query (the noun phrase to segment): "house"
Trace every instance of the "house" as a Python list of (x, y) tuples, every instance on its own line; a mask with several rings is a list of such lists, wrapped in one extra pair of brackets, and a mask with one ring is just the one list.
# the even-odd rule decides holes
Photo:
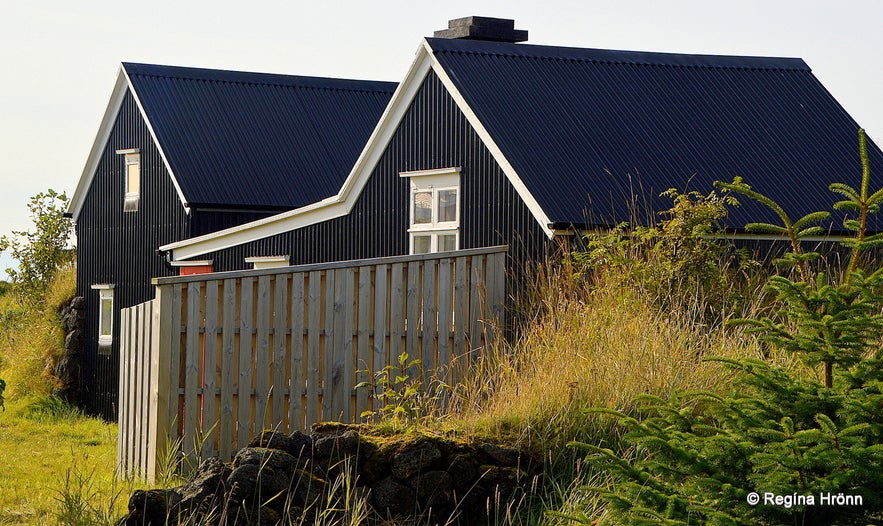
[(85, 298), (84, 344), (80, 357), (81, 378), (77, 395), (86, 411), (115, 419), (118, 384), (119, 310), (152, 298), (151, 277), (211, 271), (211, 258), (180, 262), (168, 261), (156, 250), (163, 244), (209, 233), (308, 205), (334, 194), (345, 179), (395, 89), (395, 83), (290, 76), (123, 63), (106, 112), (67, 213), (74, 219), (77, 238), (77, 294)]
[[(730, 181), (736, 175), (775, 200), (796, 217), (815, 210), (829, 210), (836, 199), (826, 188), (831, 181), (856, 181), (860, 168), (857, 141), (858, 126), (800, 59), (672, 54), (529, 45), (511, 20), (471, 17), (457, 20), (420, 44), (414, 61), (337, 194), (282, 214), (160, 246), (171, 262), (210, 258), (216, 270), (244, 269), (248, 257), (285, 255), (294, 264), (506, 245), (517, 260), (542, 257), (552, 241), (585, 229), (604, 228), (632, 218), (636, 209), (652, 214), (669, 208), (672, 202), (658, 194), (670, 188), (708, 193), (716, 180)], [(746, 201), (728, 217), (730, 229), (739, 235), (748, 221), (776, 221), (768, 209)], [(883, 166), (883, 151), (869, 142), (870, 164)], [(831, 223), (831, 234), (839, 234), (840, 222)]]

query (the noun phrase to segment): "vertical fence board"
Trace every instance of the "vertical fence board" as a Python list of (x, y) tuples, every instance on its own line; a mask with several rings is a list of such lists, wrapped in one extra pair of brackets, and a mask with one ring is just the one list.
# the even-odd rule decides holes
[(271, 393), (272, 399), (272, 428), (281, 431), (285, 430), (284, 422), (285, 418), (285, 396), (286, 378), (290, 376), (287, 370), (287, 332), (288, 326), (287, 322), (288, 316), (287, 308), (288, 300), (288, 275), (278, 273), (275, 277), (275, 291), (273, 320), (273, 359), (272, 363), (273, 377)]
[(171, 291), (171, 303), (168, 310), (171, 311), (169, 347), (169, 381), (167, 387), (171, 410), (169, 417), (174, 421), (168, 431), (168, 445), (176, 451), (169, 451), (168, 455), (175, 455), (175, 453), (182, 453), (184, 444), (178, 438), (183, 436), (184, 414), (184, 398), (182, 390), (183, 385), (182, 364), (184, 351), (182, 348), (186, 334), (182, 334), (183, 326), (183, 312), (186, 307), (183, 303), (185, 297), (183, 284), (170, 285)]
[(255, 422), (254, 433), (257, 434), (267, 426), (270, 382), (269, 370), (270, 358), (270, 329), (272, 304), (271, 299), (271, 293), (270, 276), (265, 275), (258, 278), (258, 292), (256, 308), (257, 312), (257, 328), (254, 364), (255, 378), (255, 395), (254, 399), (255, 411)]
[(340, 391), (342, 418), (343, 422), (353, 422), (353, 396), (356, 356), (354, 342), (356, 301), (355, 292), (355, 269), (350, 267), (337, 271), (344, 281), (342, 288), (342, 312), (337, 313), (342, 319), (342, 344), (340, 344), (342, 365)]
[[(372, 317), (372, 268), (367, 266), (358, 267), (357, 336), (357, 350), (355, 368), (356, 373), (355, 385), (367, 381), (369, 376), (364, 371), (372, 371), (372, 362), (370, 348)], [(353, 417), (359, 420), (359, 415), (368, 409), (368, 391), (364, 388), (356, 389), (355, 400), (355, 406)]]
[(420, 358), (422, 368), (433, 371), (436, 367), (436, 333), (437, 321), (436, 290), (437, 285), (436, 278), (436, 262), (432, 260), (426, 260), (423, 265), (422, 278), (422, 307), (420, 316), (422, 323), (422, 328), (420, 336), (420, 354), (414, 358)]
[(187, 305), (185, 367), (184, 436), (192, 438), (187, 443), (183, 444), (186, 452), (187, 463), (191, 466), (197, 465), (197, 455), (196, 450), (201, 433), (200, 420), (202, 405), (201, 387), (202, 373), (200, 369), (201, 361), (201, 355), (204, 351), (203, 345), (204, 341), (200, 337), (200, 327), (202, 323), (202, 318), (199, 299), (202, 295), (202, 282), (190, 282), (187, 288)]
[(449, 382), (449, 372), (451, 365), (451, 352), (450, 341), (452, 310), (452, 295), (451, 260), (446, 258), (438, 261), (437, 296), (438, 326), (437, 331), (437, 349), (439, 373), (439, 380)]
[(205, 312), (202, 376), (203, 402), (201, 428), (203, 433), (201, 443), (201, 460), (215, 454), (215, 442), (217, 438), (219, 418), (216, 412), (217, 406), (217, 355), (218, 321), (219, 281), (211, 280), (206, 283), (205, 299), (206, 303)]
[(375, 364), (375, 370), (379, 370), (391, 363), (395, 363), (396, 357), (404, 350), (405, 325), (406, 321), (405, 317), (405, 313), (407, 302), (405, 269), (408, 268), (403, 264), (397, 263), (392, 265), (390, 300), (390, 329), (389, 352), (385, 357), (385, 361), (380, 364)]
[(319, 367), (320, 347), (322, 287), (322, 272), (318, 271), (309, 272), (309, 309), (308, 314), (309, 318), (308, 341), (307, 386), (306, 407), (307, 423), (319, 422), (319, 393), (320, 371)]
[[(124, 477), (132, 474), (136, 468), (131, 463), (134, 457), (134, 452), (130, 446), (133, 433), (129, 430), (129, 421), (131, 410), (129, 396), (133, 366), (130, 359), (131, 351), (127, 346), (121, 345), (119, 388), (118, 441), (117, 445), (118, 471)], [(121, 341), (124, 345), (128, 340), (128, 334), (132, 326), (129, 309), (123, 309), (120, 316), (121, 330)]]
[(289, 433), (298, 430), (304, 430), (302, 399), (304, 387), (303, 373), (304, 355), (305, 348), (304, 343), (304, 311), (305, 307), (304, 286), (304, 273), (294, 273), (291, 277), (291, 338), (289, 395)]
[(220, 399), (220, 422), (218, 436), (218, 446), (220, 458), (225, 462), (231, 460), (233, 443), (233, 418), (234, 370), (236, 363), (235, 317), (236, 313), (236, 282), (232, 279), (224, 279), (223, 284), (222, 359), (221, 368)]
[(470, 315), (471, 327), (469, 331), (469, 358), (473, 357), (478, 348), (482, 346), (483, 321), (486, 315), (483, 306), (484, 291), (482, 285), (485, 275), (483, 267), (483, 258), (479, 256), (473, 256), (471, 259), (470, 286)]
[(254, 279), (249, 277), (242, 279), (240, 287), (240, 330), (238, 394), (237, 433), (237, 441), (236, 448), (242, 447), (248, 443), (252, 435), (252, 429), (253, 415), (251, 409), (251, 405), (253, 373), (252, 364), (253, 295)]
[[(413, 261), (407, 264), (406, 316), (405, 330), (406, 334), (406, 346), (405, 351), (409, 354), (411, 359), (419, 357), (419, 339), (421, 308), (420, 299), (420, 273), (421, 266), (419, 261)], [(391, 358), (395, 364), (396, 356)]]
[(454, 331), (452, 357), (454, 362), (451, 378), (451, 382), (459, 382), (465, 372), (465, 358), (468, 354), (468, 347), (467, 332), (469, 328), (468, 320), (472, 318), (469, 309), (469, 259), (464, 257), (456, 258), (454, 273)]
[[(387, 362), (389, 347), (389, 320), (388, 315), (392, 300), (390, 296), (387, 264), (382, 264), (375, 267), (373, 288), (374, 298), (374, 321), (372, 350), (366, 376), (372, 376), (369, 380), (373, 382), (373, 373), (381, 369)], [(366, 407), (362, 410), (376, 410), (373, 399), (368, 399)]]

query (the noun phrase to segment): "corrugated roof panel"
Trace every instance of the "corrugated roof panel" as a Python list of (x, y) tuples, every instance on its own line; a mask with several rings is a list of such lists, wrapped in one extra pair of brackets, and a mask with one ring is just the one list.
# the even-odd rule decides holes
[[(857, 186), (860, 169), (857, 144), (857, 124), (821, 85), (801, 59), (703, 56), (611, 51), (458, 40), (428, 39), (433, 53), (548, 216), (553, 222), (608, 224), (633, 218), (635, 195), (655, 212), (671, 207), (671, 201), (658, 195), (669, 188), (709, 192), (715, 180), (730, 181), (736, 175), (775, 199), (796, 217), (815, 210), (829, 210), (837, 198), (826, 189), (829, 182), (842, 181)], [(775, 221), (770, 212), (742, 198), (743, 206), (731, 214), (730, 224), (739, 228), (749, 221)], [(883, 154), (875, 144), (869, 147), (872, 164), (883, 167)]]
[(396, 83), (331, 79), (146, 65), (126, 63), (124, 67), (185, 197), (190, 206), (268, 209), (289, 209), (315, 202), (337, 193), (384, 110), (395, 88)]

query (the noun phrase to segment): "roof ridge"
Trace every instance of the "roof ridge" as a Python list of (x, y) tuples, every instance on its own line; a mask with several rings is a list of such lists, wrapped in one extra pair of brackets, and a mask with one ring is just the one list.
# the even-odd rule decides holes
[(565, 61), (579, 63), (668, 67), (675, 67), (689, 69), (702, 69), (776, 71), (812, 71), (801, 58), (674, 53), (616, 50), (523, 44), (493, 43), (470, 41), (456, 41), (441, 39), (428, 39), (434, 53), (442, 53), (494, 57)]
[(129, 75), (149, 78), (228, 83), (242, 85), (292, 87), (308, 89), (372, 93), (388, 93), (393, 91), (398, 83), (387, 81), (350, 79), (296, 75), (201, 68), (133, 63), (124, 62), (123, 66)]

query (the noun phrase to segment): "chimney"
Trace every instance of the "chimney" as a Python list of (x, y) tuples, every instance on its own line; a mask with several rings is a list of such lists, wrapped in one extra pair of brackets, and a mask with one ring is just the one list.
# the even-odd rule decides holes
[(475, 16), (471, 16), (448, 21), (448, 29), (433, 32), (436, 38), (461, 39), (490, 41), (514, 43), (526, 41), (528, 37), (528, 30), (514, 30), (514, 20)]

